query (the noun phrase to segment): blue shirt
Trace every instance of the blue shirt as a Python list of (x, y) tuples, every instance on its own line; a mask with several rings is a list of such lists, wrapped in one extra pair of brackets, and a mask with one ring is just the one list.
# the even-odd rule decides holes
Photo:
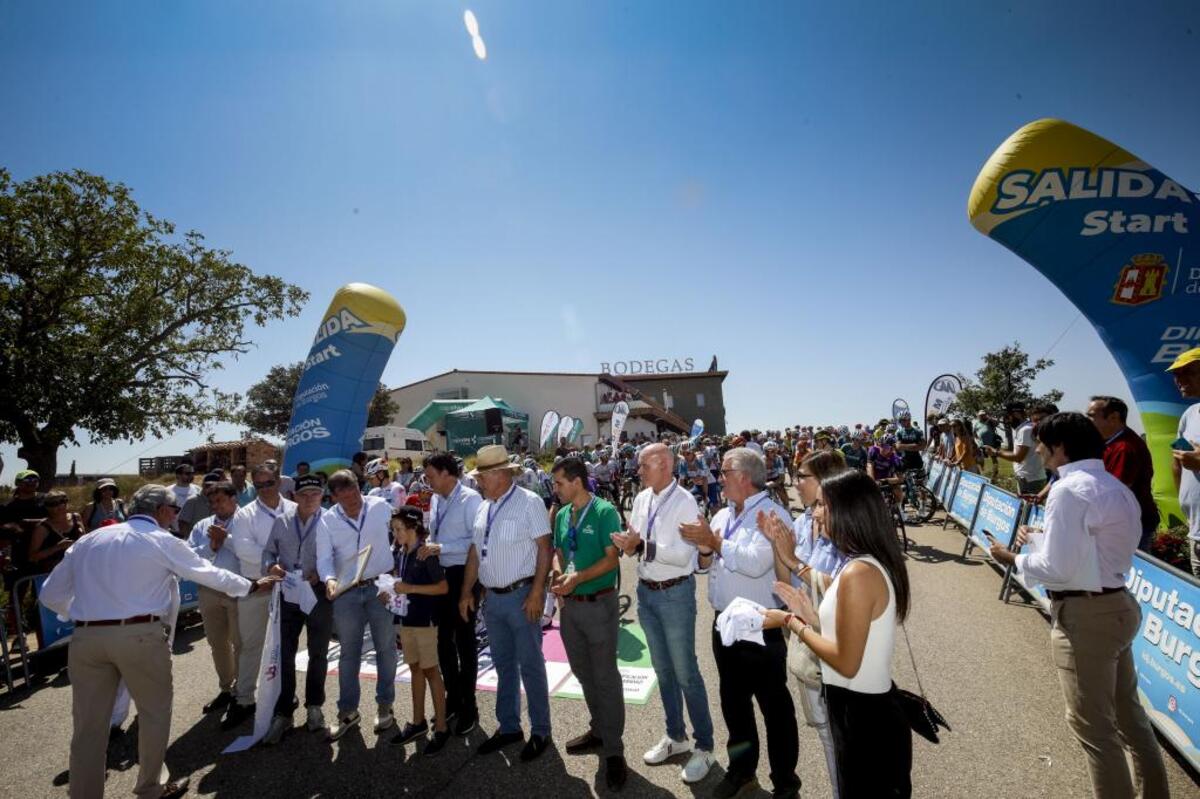
[(429, 527), (431, 534), (430, 542), (441, 545), (440, 562), (442, 566), (461, 566), (466, 564), (468, 554), (474, 535), (475, 520), (482, 498), (478, 493), (460, 482), (447, 498), (435, 493), (431, 502)]
[(224, 569), (240, 574), (239, 562), (233, 547), (231, 539), (227, 536), (220, 549), (214, 552), (211, 546), (208, 530), (212, 524), (217, 523), (228, 529), (233, 517), (222, 520), (218, 520), (214, 514), (197, 521), (190, 531), (188, 542), (189, 547), (202, 558), (210, 562), (216, 567)]
[[(793, 522), (793, 529), (796, 540), (796, 547), (794, 553), (798, 560), (818, 571), (832, 576), (836, 574), (848, 560), (833, 544), (828, 538), (813, 533), (811, 511), (806, 511)], [(798, 586), (800, 581), (793, 574), (792, 583)]]

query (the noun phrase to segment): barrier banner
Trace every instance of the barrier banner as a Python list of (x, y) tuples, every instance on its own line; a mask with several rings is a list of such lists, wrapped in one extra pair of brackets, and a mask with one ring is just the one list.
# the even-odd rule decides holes
[(970, 531), (970, 536), (964, 550), (964, 557), (972, 542), (988, 553), (991, 544), (982, 532), (987, 529), (1001, 544), (1010, 545), (1022, 512), (1022, 501), (1017, 497), (991, 484), (986, 484), (981, 489), (976, 513)]
[(1001, 144), (983, 167), (971, 191), (967, 212), (976, 229), (1018, 254), (1061, 290), (1091, 323), (1121, 369), (1140, 412), (1154, 463), (1154, 495), (1168, 525), (1183, 523), (1172, 474), (1171, 442), (1176, 438), (1179, 417), (1186, 407), (1165, 368), (1181, 353), (1200, 344), (1200, 261), (1195, 244), (1200, 221), (1200, 198), (1131, 153), (1090, 132), (1058, 119), (1041, 119), (1022, 127)]
[[(1014, 580), (1022, 586), (1024, 590), (1048, 612), (1050, 608), (1050, 600), (1046, 588), (1039, 583), (1032, 581), (1027, 581), (1022, 574), (1009, 566), (1005, 577), (1010, 580)], [(1044, 507), (1026, 504), (1023, 524), (1041, 529), (1043, 525), (1045, 512)], [(1008, 594), (1006, 590), (1003, 595), (1006, 602)]]
[[(39, 602), (37, 603), (40, 625), (40, 632), (39, 649), (45, 649), (54, 645), (68, 642), (73, 632), (73, 622), (62, 619), (53, 611)], [(50, 574), (43, 574), (32, 577), (32, 582), (35, 599), (40, 597), (43, 585)]]
[(951, 518), (965, 529), (972, 525), (982, 489), (989, 481), (981, 475), (970, 472), (960, 472), (958, 486), (947, 512)]
[(569, 416), (562, 416), (557, 429), (556, 434), (555, 447), (563, 439), (568, 439), (572, 430), (574, 423), (574, 419)]
[(925, 415), (923, 421), (927, 421), (931, 414), (944, 415), (962, 388), (961, 380), (955, 374), (944, 374), (935, 378), (931, 383), (927, 391), (925, 406)]
[(1200, 587), (1195, 578), (1156, 559), (1137, 552), (1126, 586), (1141, 607), (1142, 617), (1140, 630), (1133, 643), (1133, 658), (1138, 677), (1138, 695), (1155, 726), (1195, 768), (1200, 768), (1200, 625)]
[(549, 444), (558, 442), (551, 442), (560, 420), (559, 414), (553, 410), (549, 410), (544, 415), (541, 424), (539, 440), (539, 448), (544, 448)]
[(179, 585), (180, 602), (178, 611), (183, 612), (188, 611), (198, 608), (199, 600), (199, 588), (198, 584), (192, 581), (184, 580), (180, 580)]
[(282, 468), (283, 474), (292, 474), (299, 462), (308, 462), (312, 471), (330, 474), (340, 468), (348, 468), (354, 453), (360, 449), (370, 403), (378, 387), (383, 370), (406, 323), (405, 312), (391, 295), (379, 288), (364, 283), (350, 283), (337, 290), (325, 314), (303, 365), (303, 371), (293, 403)]
[(962, 470), (957, 467), (949, 467), (947, 474), (944, 480), (938, 498), (943, 508), (949, 508), (956, 489), (960, 475)]
[(610, 423), (612, 438), (614, 448), (619, 445), (621, 435), (624, 429), (630, 410), (629, 405), (624, 401), (620, 401), (613, 407)]
[(940, 495), (941, 482), (945, 472), (945, 464), (941, 461), (934, 461), (927, 472), (926, 482), (926, 486), (936, 497)]

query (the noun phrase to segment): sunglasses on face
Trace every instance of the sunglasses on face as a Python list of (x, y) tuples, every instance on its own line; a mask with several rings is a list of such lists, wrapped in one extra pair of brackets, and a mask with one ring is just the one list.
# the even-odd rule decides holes
[(276, 484), (276, 480), (271, 480), (267, 481), (259, 482), (254, 482), (253, 485), (258, 490), (274, 487)]

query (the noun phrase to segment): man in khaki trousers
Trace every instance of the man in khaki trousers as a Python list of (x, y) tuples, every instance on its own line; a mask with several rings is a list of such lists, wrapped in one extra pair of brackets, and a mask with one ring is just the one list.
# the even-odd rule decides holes
[(173, 689), (166, 617), (176, 586), (175, 575), (214, 589), (241, 596), (269, 587), (274, 578), (265, 578), (255, 583), (205, 562), (181, 540), (166, 531), (179, 511), (174, 492), (162, 485), (146, 485), (132, 497), (129, 520), (92, 533), (74, 544), (45, 582), (40, 601), (57, 614), (72, 619), (75, 626), (67, 654), (73, 701), (73, 732), (70, 757), (70, 796), (74, 799), (103, 799), (106, 749), (110, 717), (120, 681), (124, 680), (139, 713), (139, 772), (134, 794), (149, 799), (183, 796), (189, 780), (168, 781), (164, 760), (170, 732)]
[[(199, 590), (199, 609), (204, 625), (205, 634), (218, 678), (219, 694), (202, 708), (205, 714), (220, 711), (233, 703), (234, 699), (241, 642), (238, 627), (238, 600), (220, 591), (201, 586)], [(232, 482), (220, 482), (210, 488), (209, 502), (214, 514), (199, 520), (192, 529), (188, 541), (190, 547), (203, 559), (219, 568), (238, 573), (238, 557), (227, 542), (229, 525), (238, 509), (237, 491)]]

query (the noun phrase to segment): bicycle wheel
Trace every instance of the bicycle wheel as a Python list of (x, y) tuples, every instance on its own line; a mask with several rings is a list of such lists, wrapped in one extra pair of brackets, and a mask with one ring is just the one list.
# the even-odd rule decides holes
[(893, 515), (895, 524), (904, 552), (907, 553), (909, 542), (906, 533), (905, 520), (903, 514), (898, 506), (892, 505)]
[(936, 501), (931, 491), (923, 485), (910, 485), (904, 490), (903, 499), (903, 517), (906, 522), (912, 524), (922, 524), (929, 521), (934, 515), (936, 508)]

